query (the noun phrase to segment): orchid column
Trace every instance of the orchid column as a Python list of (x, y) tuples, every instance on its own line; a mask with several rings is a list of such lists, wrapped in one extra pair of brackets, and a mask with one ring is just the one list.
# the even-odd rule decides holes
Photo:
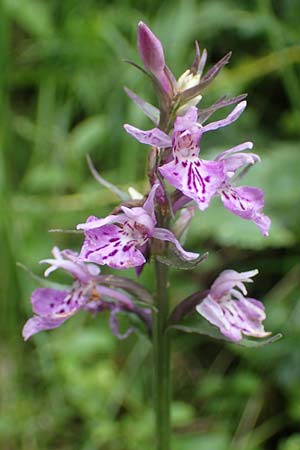
[[(229, 61), (230, 52), (202, 76), (207, 56), (205, 49), (201, 53), (197, 43), (194, 63), (177, 80), (166, 64), (161, 42), (143, 22), (138, 24), (138, 48), (144, 67), (129, 62), (150, 78), (157, 95), (159, 108), (148, 103), (126, 87), (126, 93), (154, 124), (154, 128), (144, 131), (127, 124), (123, 126), (127, 132), (141, 143), (149, 146), (148, 168), (149, 188), (145, 196), (130, 188), (129, 195), (102, 178), (88, 160), (91, 170), (97, 180), (120, 197), (121, 203), (106, 218), (98, 218), (92, 215), (76, 227), (85, 237), (79, 253), (54, 247), (53, 258), (40, 261), (51, 265), (45, 272), (46, 277), (56, 269), (64, 269), (73, 279), (72, 284), (61, 288), (45, 287), (34, 290), (31, 299), (35, 315), (24, 324), (23, 335), (26, 340), (40, 331), (56, 328), (76, 313), (82, 310), (94, 315), (104, 312), (109, 312), (111, 331), (122, 340), (134, 331), (143, 331), (153, 343), (154, 367), (153, 396), (155, 405), (157, 450), (170, 450), (171, 431), (170, 426), (170, 342), (171, 330), (198, 333), (248, 346), (262, 345), (274, 341), (278, 336), (265, 339), (270, 333), (264, 330), (265, 311), (261, 302), (248, 296), (245, 283), (251, 283), (258, 270), (239, 273), (235, 270), (227, 270), (221, 273), (209, 290), (193, 293), (170, 311), (168, 292), (168, 272), (170, 268), (191, 270), (205, 260), (208, 255), (190, 252), (183, 249), (179, 239), (187, 229), (197, 208), (205, 218), (205, 211), (216, 198), (220, 198), (225, 208), (241, 218), (252, 221), (264, 236), (268, 235), (271, 220), (262, 212), (264, 205), (264, 193), (256, 187), (236, 185), (248, 168), (260, 161), (259, 156), (251, 152), (253, 145), (249, 140), (223, 151), (212, 160), (206, 160), (200, 145), (203, 134), (229, 125), (237, 120), (246, 107), (245, 94), (229, 99), (223, 97), (208, 108), (200, 109), (196, 106), (201, 100), (203, 91)], [(120, 275), (100, 273), (100, 267), (105, 265), (115, 270), (134, 268), (138, 277), (145, 265), (154, 261), (156, 292), (154, 297), (140, 284)], [(206, 123), (214, 111), (232, 105), (236, 105), (224, 119)], [(135, 320), (125, 333), (120, 331), (118, 319), (120, 313)], [(190, 326), (186, 318), (193, 313), (197, 317), (196, 325)]]

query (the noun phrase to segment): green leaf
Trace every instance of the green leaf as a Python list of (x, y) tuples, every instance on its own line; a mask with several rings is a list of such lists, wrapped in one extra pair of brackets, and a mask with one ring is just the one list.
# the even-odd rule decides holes
[(264, 339), (259, 338), (255, 339), (244, 337), (240, 342), (234, 342), (228, 339), (215, 327), (208, 322), (200, 318), (196, 321), (198, 322), (194, 321), (192, 325), (172, 325), (166, 330), (176, 330), (181, 331), (187, 333), (192, 333), (209, 336), (215, 339), (222, 340), (232, 344), (236, 344), (240, 346), (251, 348), (256, 348), (264, 346), (272, 343), (282, 338), (282, 334), (279, 333)]

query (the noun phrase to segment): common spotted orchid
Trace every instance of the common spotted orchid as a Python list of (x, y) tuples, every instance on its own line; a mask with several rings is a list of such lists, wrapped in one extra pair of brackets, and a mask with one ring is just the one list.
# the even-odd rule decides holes
[(216, 161), (224, 162), (224, 180), (218, 191), (224, 206), (233, 213), (244, 219), (253, 221), (264, 236), (268, 236), (271, 221), (269, 217), (262, 213), (264, 205), (264, 194), (262, 190), (258, 188), (249, 186), (239, 187), (235, 187), (233, 181), (238, 170), (254, 164), (260, 160), (259, 156), (254, 153), (245, 153), (244, 150), (252, 149), (253, 145), (251, 142), (247, 142), (223, 152), (217, 156)]
[(26, 341), (33, 335), (41, 331), (57, 328), (80, 310), (84, 310), (94, 314), (108, 309), (111, 313), (110, 323), (113, 333), (120, 338), (127, 337), (129, 331), (123, 335), (119, 332), (117, 324), (117, 313), (121, 311), (131, 312), (140, 315), (144, 320), (146, 311), (139, 311), (130, 298), (124, 291), (117, 290), (100, 284), (98, 277), (100, 270), (96, 265), (90, 263), (86, 264), (78, 259), (78, 254), (69, 250), (60, 251), (56, 246), (53, 250), (53, 258), (40, 261), (51, 265), (45, 272), (45, 276), (47, 276), (56, 269), (62, 269), (72, 276), (74, 280), (70, 288), (61, 290), (52, 288), (38, 288), (33, 291), (31, 299), (32, 307), (35, 315), (27, 321), (23, 329), (23, 336)]
[(247, 291), (244, 283), (252, 282), (252, 278), (259, 272), (255, 270), (239, 273), (233, 270), (225, 270), (219, 275), (210, 288), (209, 292), (202, 302), (196, 308), (197, 312), (211, 323), (219, 328), (222, 334), (226, 336), (230, 340), (238, 342), (242, 339), (243, 335), (248, 336), (262, 338), (271, 334), (265, 331), (262, 323), (266, 317), (264, 307), (262, 303), (255, 299), (247, 297)]
[(231, 181), (237, 170), (245, 166), (253, 164), (260, 160), (256, 154), (243, 152), (252, 148), (253, 144), (249, 142), (244, 143), (223, 152), (212, 161), (204, 160), (199, 158), (200, 146), (199, 144), (203, 133), (221, 128), (230, 124), (239, 118), (246, 106), (246, 102), (242, 100), (225, 119), (203, 125), (197, 122), (198, 110), (195, 106), (189, 108), (183, 116), (178, 116), (175, 122), (172, 138), (157, 128), (147, 131), (142, 131), (126, 124), (124, 127), (126, 131), (142, 143), (158, 147), (164, 149), (172, 147), (172, 159), (158, 169), (165, 179), (185, 196), (184, 204), (190, 199), (195, 201), (201, 211), (205, 210), (209, 206), (211, 198), (219, 194), (225, 207), (235, 214), (245, 219), (254, 221), (264, 236), (268, 235), (271, 220), (261, 212), (264, 206), (264, 194), (260, 189), (252, 187), (234, 187)]
[[(154, 124), (152, 129), (144, 131), (128, 124), (124, 125), (125, 130), (141, 143), (151, 146), (148, 159), (147, 171), (149, 186), (146, 199), (131, 186), (127, 193), (99, 175), (88, 156), (88, 163), (92, 173), (98, 182), (119, 197), (121, 203), (106, 217), (89, 216), (85, 223), (77, 224), (77, 229), (83, 231), (84, 240), (79, 253), (54, 248), (52, 258), (40, 262), (49, 264), (45, 276), (57, 269), (62, 269), (73, 277), (72, 286), (60, 289), (49, 287), (35, 289), (31, 298), (34, 316), (25, 323), (23, 334), (25, 340), (39, 331), (56, 328), (79, 311), (84, 310), (94, 314), (106, 309), (110, 314), (110, 325), (114, 334), (121, 338), (128, 337), (132, 329), (123, 334), (119, 332), (118, 313), (123, 312), (136, 315), (146, 326), (148, 335), (153, 345), (154, 380), (153, 384), (155, 401), (157, 450), (170, 450), (170, 356), (172, 334), (169, 329), (212, 335), (210, 327), (199, 316), (197, 312), (218, 328), (228, 340), (242, 344), (258, 345), (245, 337), (264, 338), (270, 334), (264, 328), (265, 313), (263, 303), (248, 296), (245, 283), (251, 282), (258, 270), (240, 273), (230, 269), (222, 272), (209, 289), (192, 293), (171, 308), (169, 291), (169, 268), (191, 270), (204, 262), (209, 253), (201, 255), (184, 250), (179, 240), (184, 238), (197, 208), (203, 212), (210, 206), (212, 198), (220, 196), (225, 207), (237, 216), (254, 222), (265, 237), (269, 231), (270, 219), (263, 214), (264, 196), (260, 188), (236, 185), (248, 168), (260, 160), (251, 150), (254, 144), (246, 142), (224, 151), (211, 160), (204, 159), (202, 135), (229, 125), (238, 119), (246, 107), (246, 93), (229, 99), (225, 96), (203, 109), (196, 108), (205, 89), (230, 59), (231, 51), (203, 74), (207, 56), (206, 49), (201, 52), (196, 41), (196, 56), (192, 66), (177, 79), (166, 64), (163, 47), (159, 39), (142, 21), (138, 24), (138, 49), (144, 68), (133, 62), (127, 61), (140, 70), (153, 83), (159, 107), (152, 105), (127, 88), (125, 90), (129, 97)], [(147, 262), (154, 264), (152, 294), (137, 281), (109, 272), (101, 275), (98, 265), (118, 269), (134, 268), (137, 276)], [(235, 104), (230, 113), (224, 119), (208, 122), (209, 118), (218, 110)], [(197, 327), (181, 320), (193, 312), (197, 317)], [(263, 345), (275, 340), (276, 336), (258, 343)]]
[(142, 266), (146, 262), (146, 258), (149, 248), (150, 240), (154, 238), (159, 240), (172, 242), (185, 260), (192, 260), (200, 256), (195, 253), (185, 251), (179, 242), (171, 231), (167, 229), (156, 227), (155, 204), (155, 197), (156, 191), (159, 185), (155, 184), (152, 188), (143, 206), (130, 208), (121, 205), (122, 213), (115, 215), (110, 215), (103, 219), (99, 219), (93, 216), (89, 217), (86, 223), (77, 225), (77, 228), (85, 230), (85, 240), (80, 253), (80, 257), (85, 261), (94, 262), (101, 265), (107, 265), (113, 268), (123, 269)]
[(225, 119), (211, 123), (202, 126), (197, 120), (198, 114), (198, 110), (195, 106), (191, 106), (185, 114), (177, 117), (174, 125), (174, 129), (171, 137), (157, 128), (147, 131), (143, 131), (127, 124), (124, 125), (125, 130), (141, 143), (161, 148), (167, 148), (172, 147), (172, 153), (173, 157), (171, 161), (159, 167), (159, 171), (168, 182), (180, 191), (187, 197), (195, 201), (201, 210), (205, 210), (209, 205), (211, 199), (225, 180), (224, 165), (222, 161), (209, 161), (199, 158), (200, 147), (199, 143), (203, 133), (226, 126), (237, 120), (240, 115), (246, 107), (246, 102), (244, 101), (237, 105), (234, 109)]

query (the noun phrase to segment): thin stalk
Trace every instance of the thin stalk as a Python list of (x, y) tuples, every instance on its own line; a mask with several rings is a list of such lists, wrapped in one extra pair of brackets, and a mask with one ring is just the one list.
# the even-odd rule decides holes
[(153, 341), (154, 347), (153, 351), (154, 355), (154, 396), (156, 420), (156, 446), (157, 450), (170, 450), (170, 406), (171, 394), (170, 371), (170, 346), (169, 333), (166, 333), (166, 328), (168, 323), (169, 303), (167, 286), (168, 282), (168, 267), (158, 261), (155, 262), (156, 284), (156, 304), (157, 312), (154, 316)]

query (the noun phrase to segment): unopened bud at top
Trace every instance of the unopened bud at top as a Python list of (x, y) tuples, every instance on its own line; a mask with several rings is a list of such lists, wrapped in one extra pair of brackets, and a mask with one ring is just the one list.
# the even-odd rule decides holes
[(149, 70), (155, 74), (162, 71), (165, 66), (165, 61), (162, 44), (158, 38), (154, 34), (147, 25), (146, 26), (143, 22), (139, 22), (138, 27), (138, 50), (141, 58), (145, 67)]

